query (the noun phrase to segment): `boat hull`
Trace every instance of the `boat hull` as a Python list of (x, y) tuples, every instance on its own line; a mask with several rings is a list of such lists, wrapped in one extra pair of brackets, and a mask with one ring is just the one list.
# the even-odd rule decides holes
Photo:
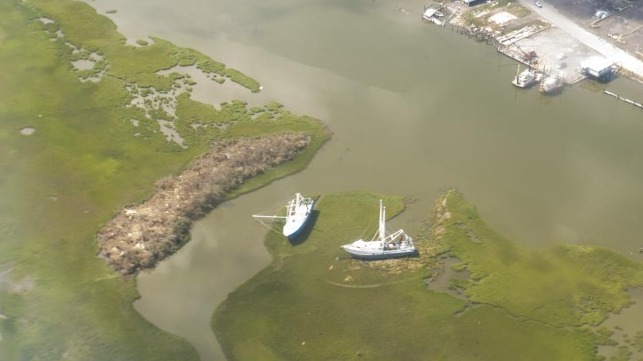
[(515, 86), (521, 88), (528, 88), (533, 86), (538, 82), (535, 77), (534, 79), (518, 80), (513, 80), (512, 83)]
[(540, 82), (542, 78), (542, 74), (535, 71), (531, 69), (527, 69), (517, 75), (512, 81), (513, 85), (520, 88), (528, 88)]
[(310, 216), (307, 217), (307, 218), (295, 224), (290, 224), (286, 226), (284, 226), (283, 233), (284, 236), (290, 239), (296, 238), (305, 228), (305, 227)]
[(359, 239), (349, 244), (346, 244), (340, 247), (354, 258), (365, 259), (385, 259), (403, 257), (413, 255), (416, 251), (415, 247), (411, 238), (401, 229), (389, 234), (386, 231), (386, 212), (381, 199), (380, 201), (379, 227), (375, 237), (371, 240), (367, 240)]
[(561, 92), (564, 85), (562, 81), (559, 79), (553, 77), (549, 77), (544, 80), (541, 84), (541, 88), (540, 89), (542, 93), (551, 95), (554, 94)]
[(311, 217), (312, 212), (314, 207), (314, 201), (307, 205), (301, 205), (302, 208), (295, 211), (295, 215), (287, 218), (283, 228), (283, 235), (292, 240), (298, 236), (306, 226)]
[(386, 250), (373, 251), (367, 250), (363, 250), (355, 249), (347, 246), (341, 247), (354, 258), (365, 259), (385, 259), (402, 257), (414, 255), (416, 249), (408, 249)]
[(415, 253), (415, 247), (410, 244), (406, 241), (402, 244), (388, 244), (378, 241), (368, 241), (358, 240), (354, 242), (340, 247), (355, 258), (368, 259), (383, 259), (409, 256)]

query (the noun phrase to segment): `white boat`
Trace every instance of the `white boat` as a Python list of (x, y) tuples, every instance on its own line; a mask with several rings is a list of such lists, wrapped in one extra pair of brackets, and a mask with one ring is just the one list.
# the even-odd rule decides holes
[(542, 79), (542, 74), (531, 68), (528, 68), (521, 72), (520, 71), (520, 66), (518, 66), (518, 70), (516, 75), (512, 82), (515, 86), (522, 88), (527, 88), (532, 86), (538, 82)]
[(554, 94), (562, 90), (564, 83), (562, 79), (557, 76), (549, 76), (542, 81), (540, 88), (541, 92), (545, 94)]
[(285, 219), (282, 234), (290, 239), (295, 238), (304, 228), (312, 213), (314, 205), (314, 199), (302, 196), (300, 193), (296, 193), (295, 198), (291, 199), (286, 205), (286, 216), (266, 215), (253, 215), (254, 218), (265, 219)]
[(438, 25), (442, 25), (442, 21), (441, 21), (436, 17), (441, 17), (445, 15), (437, 9), (433, 8), (426, 8), (424, 12), (423, 13), (422, 18), (425, 20), (430, 21)]
[(369, 259), (382, 259), (408, 256), (414, 254), (416, 250), (412, 238), (401, 229), (391, 234), (387, 234), (386, 229), (386, 211), (381, 199), (380, 204), (379, 226), (378, 230), (371, 240), (367, 240), (359, 239), (349, 244), (343, 245), (340, 247), (356, 258)]

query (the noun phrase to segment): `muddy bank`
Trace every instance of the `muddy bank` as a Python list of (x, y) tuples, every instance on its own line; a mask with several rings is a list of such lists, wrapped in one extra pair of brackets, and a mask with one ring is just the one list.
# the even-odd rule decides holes
[(156, 183), (153, 195), (144, 203), (124, 208), (97, 233), (99, 255), (121, 275), (132, 275), (142, 269), (154, 267), (158, 262), (178, 250), (188, 239), (191, 224), (213, 209), (226, 193), (242, 184), (244, 180), (264, 172), (268, 168), (292, 159), (309, 145), (310, 139), (309, 135), (288, 133), (248, 139), (227, 140), (215, 142), (210, 151), (193, 161), (181, 174), (164, 178)]

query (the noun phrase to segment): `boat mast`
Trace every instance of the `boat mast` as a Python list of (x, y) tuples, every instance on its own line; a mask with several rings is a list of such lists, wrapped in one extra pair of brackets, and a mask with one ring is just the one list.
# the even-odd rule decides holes
[(385, 208), (383, 204), (382, 200), (380, 200), (380, 209), (379, 230), (379, 239), (380, 241), (384, 241), (386, 237), (385, 230)]
[(301, 202), (302, 197), (300, 193), (296, 193), (295, 198), (290, 200), (286, 206), (287, 210), (287, 216), (294, 216), (296, 212), (295, 212), (297, 207)]

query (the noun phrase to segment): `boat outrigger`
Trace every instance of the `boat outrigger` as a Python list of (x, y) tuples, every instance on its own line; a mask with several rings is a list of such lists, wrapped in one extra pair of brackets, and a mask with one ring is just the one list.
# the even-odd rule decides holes
[(290, 239), (295, 238), (304, 228), (312, 213), (314, 205), (314, 201), (312, 198), (304, 197), (299, 193), (296, 193), (295, 198), (291, 199), (286, 205), (286, 216), (266, 215), (253, 215), (253, 218), (281, 219), (285, 219), (282, 234)]
[(380, 205), (379, 226), (378, 230), (371, 240), (367, 240), (359, 239), (349, 244), (343, 245), (340, 247), (356, 258), (369, 259), (383, 259), (407, 256), (414, 254), (416, 250), (412, 238), (401, 229), (391, 234), (387, 234), (386, 229), (386, 210), (381, 199), (380, 199)]

